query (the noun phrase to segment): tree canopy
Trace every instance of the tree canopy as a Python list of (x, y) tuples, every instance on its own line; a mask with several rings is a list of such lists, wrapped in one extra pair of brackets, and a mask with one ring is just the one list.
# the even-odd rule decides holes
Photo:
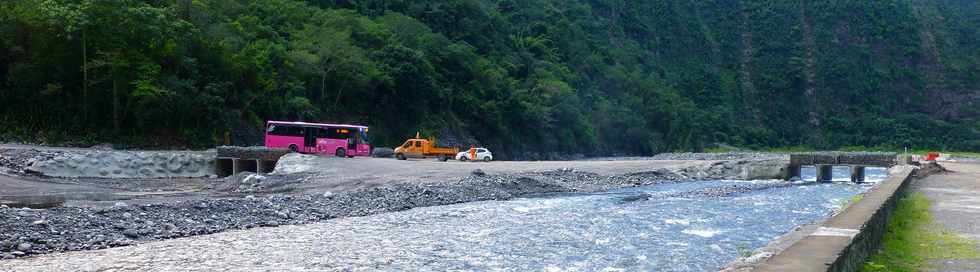
[(137, 146), (209, 147), (231, 139), (233, 144), (259, 144), (264, 120), (297, 120), (369, 124), (375, 146), (393, 145), (420, 131), (460, 144), (479, 143), (508, 158), (546, 158), (548, 154), (649, 154), (666, 151), (699, 150), (713, 143), (763, 148), (789, 146), (832, 148), (851, 146), (980, 150), (980, 3), (964, 0), (918, 1), (771, 1), (477, 0), (13, 0), (0, 2), (0, 139), (21, 139), (80, 144), (111, 141)]

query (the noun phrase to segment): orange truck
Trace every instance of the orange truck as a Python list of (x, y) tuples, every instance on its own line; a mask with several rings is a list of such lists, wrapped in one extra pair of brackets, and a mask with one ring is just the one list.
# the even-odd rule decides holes
[(400, 160), (405, 160), (408, 158), (421, 158), (434, 157), (438, 158), (442, 161), (446, 161), (453, 158), (459, 151), (459, 149), (455, 147), (450, 148), (446, 147), (437, 147), (435, 144), (435, 138), (423, 139), (417, 134), (415, 138), (409, 139), (402, 145), (394, 149), (395, 157)]

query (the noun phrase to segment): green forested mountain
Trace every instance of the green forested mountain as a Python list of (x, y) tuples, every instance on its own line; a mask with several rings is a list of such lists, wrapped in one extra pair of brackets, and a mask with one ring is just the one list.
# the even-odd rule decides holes
[(269, 118), (370, 124), (376, 146), (394, 145), (418, 130), (460, 143), (478, 142), (511, 157), (550, 153), (609, 154), (645, 154), (676, 150), (697, 150), (713, 142), (752, 147), (802, 146), (822, 149), (852, 146), (980, 150), (980, 2), (971, 0), (794, 1), (574, 0), (7, 0), (0, 3), (0, 119), (2, 138), (37, 138), (43, 141), (120, 141), (138, 145), (214, 146), (230, 138), (237, 144), (261, 141), (261, 123)]

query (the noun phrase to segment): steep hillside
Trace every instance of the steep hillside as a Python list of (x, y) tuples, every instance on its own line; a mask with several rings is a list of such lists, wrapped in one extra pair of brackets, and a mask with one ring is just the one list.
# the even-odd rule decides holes
[(259, 141), (264, 119), (285, 119), (365, 123), (371, 126), (375, 145), (392, 145), (420, 130), (457, 143), (480, 143), (512, 158), (541, 158), (553, 154), (646, 154), (675, 150), (696, 150), (714, 142), (753, 147), (802, 146), (820, 148), (851, 146), (980, 150), (980, 4), (970, 0), (818, 1), (771, 1), (481, 0), (264, 0), (120, 0), (13, 0), (0, 3), (0, 82), (0, 138), (35, 138), (51, 142), (119, 141), (135, 145), (171, 145), (210, 146), (230, 139), (239, 144)]

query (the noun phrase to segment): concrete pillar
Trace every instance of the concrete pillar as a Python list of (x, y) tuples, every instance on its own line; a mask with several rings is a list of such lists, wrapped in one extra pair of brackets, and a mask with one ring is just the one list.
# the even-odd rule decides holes
[(241, 159), (232, 159), (232, 166), (233, 172), (232, 170), (232, 175), (239, 173), (243, 171), (242, 168), (243, 168), (242, 161)]
[(788, 165), (787, 170), (786, 180), (791, 180), (795, 177), (801, 177), (801, 175), (802, 165), (796, 164), (792, 164)]
[(833, 175), (833, 165), (815, 165), (816, 175), (816, 181), (819, 182), (828, 182), (832, 181)]
[(865, 166), (860, 166), (856, 165), (851, 167), (851, 174), (850, 178), (852, 182), (863, 182), (865, 179)]
[(256, 173), (266, 173), (265, 165), (261, 159), (257, 159), (256, 161), (255, 159), (256, 167)]

